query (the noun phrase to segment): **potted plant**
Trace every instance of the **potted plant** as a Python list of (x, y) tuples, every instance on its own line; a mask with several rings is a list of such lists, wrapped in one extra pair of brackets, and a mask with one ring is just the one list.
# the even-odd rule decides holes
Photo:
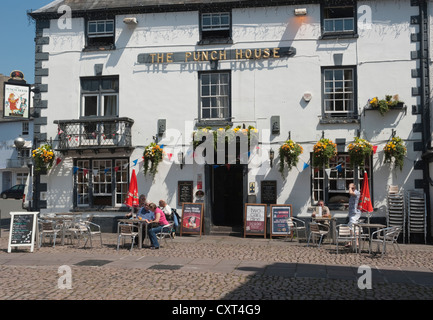
[(332, 140), (326, 138), (322, 138), (314, 145), (313, 150), (313, 162), (312, 160), (313, 167), (318, 168), (324, 168), (322, 167), (328, 168), (329, 166), (329, 159), (337, 155), (337, 147), (335, 143), (334, 144)]
[(380, 100), (376, 97), (369, 99), (368, 103), (371, 108), (376, 109), (379, 111), (382, 116), (391, 109), (394, 108), (402, 107), (405, 103), (401, 101), (400, 102), (398, 94), (397, 94), (393, 96), (389, 95), (386, 95), (385, 98)]
[(144, 171), (145, 176), (148, 172), (154, 177), (157, 172), (157, 168), (163, 157), (163, 151), (161, 147), (155, 143), (154, 142), (146, 146), (143, 153), (143, 157), (144, 163), (143, 167)]
[(373, 147), (371, 143), (364, 139), (358, 137), (354, 137), (354, 142), (349, 144), (348, 147), (348, 151), (350, 158), (350, 164), (353, 166), (363, 167), (365, 163), (365, 159), (371, 155), (373, 151)]
[(384, 163), (391, 163), (394, 158), (395, 167), (399, 167), (401, 172), (402, 171), (404, 163), (404, 158), (407, 152), (407, 148), (404, 145), (403, 140), (399, 137), (393, 137), (392, 140), (387, 143), (384, 148), (385, 157), (384, 159)]
[(301, 145), (291, 140), (287, 140), (284, 144), (280, 146), (279, 151), (279, 160), (280, 158), (279, 169), (280, 173), (283, 175), (285, 165), (286, 163), (289, 171), (295, 166), (298, 164), (300, 154), (304, 153), (303, 152), (303, 149)]
[(52, 167), (54, 162), (55, 158), (54, 152), (51, 145), (47, 144), (44, 144), (32, 151), (32, 156), (34, 160), (35, 163), (34, 168), (35, 172), (39, 173), (43, 172)]

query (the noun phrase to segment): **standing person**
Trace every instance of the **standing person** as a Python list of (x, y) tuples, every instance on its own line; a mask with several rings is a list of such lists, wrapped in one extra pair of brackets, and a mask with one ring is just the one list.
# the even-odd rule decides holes
[(349, 202), (349, 206), (348, 211), (349, 209), (348, 217), (349, 219), (348, 224), (351, 228), (353, 224), (354, 223), (358, 222), (358, 221), (361, 215), (361, 211), (358, 208), (358, 204), (360, 197), (360, 193), (356, 188), (355, 184), (351, 183), (350, 185), (349, 183), (349, 191), (350, 197)]
[(154, 220), (150, 220), (146, 219), (145, 222), (150, 223), (158, 223), (158, 226), (149, 229), (149, 238), (151, 242), (151, 249), (159, 249), (159, 245), (158, 240), (155, 234), (161, 231), (163, 226), (168, 224), (168, 222), (166, 219), (165, 215), (160, 208), (157, 207), (156, 204), (152, 203), (149, 205), (150, 211), (154, 212), (155, 216)]

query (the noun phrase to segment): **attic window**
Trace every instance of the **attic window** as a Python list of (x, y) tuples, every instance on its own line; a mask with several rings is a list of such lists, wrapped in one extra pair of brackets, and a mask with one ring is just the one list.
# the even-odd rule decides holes
[(110, 48), (114, 46), (114, 19), (108, 19), (106, 20), (89, 20), (87, 23), (87, 48), (99, 48), (101, 47), (105, 49)]

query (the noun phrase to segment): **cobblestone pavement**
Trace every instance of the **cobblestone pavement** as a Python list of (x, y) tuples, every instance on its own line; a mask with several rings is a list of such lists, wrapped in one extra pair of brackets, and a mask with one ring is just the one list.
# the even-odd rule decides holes
[[(391, 247), (384, 257), (363, 252), (359, 254), (342, 249), (337, 256), (334, 245), (326, 244), (319, 248), (315, 246), (307, 247), (306, 243), (281, 239), (246, 238), (223, 236), (177, 236), (172, 246), (163, 242), (160, 250), (140, 249), (134, 248), (130, 253), (128, 245), (116, 251), (116, 234), (104, 233), (102, 248), (97, 238), (93, 240), (93, 248), (84, 248), (69, 244), (61, 245), (57, 243), (55, 248), (47, 244), (31, 253), (28, 249), (13, 249), (11, 254), (7, 252), (8, 232), (3, 231), (0, 241), (0, 300), (197, 300), (314, 300), (367, 300), (380, 299), (433, 300), (433, 245), (401, 244), (402, 253), (396, 253)], [(360, 278), (367, 274), (357, 269), (361, 266), (371, 267), (372, 289), (359, 289)], [(59, 271), (59, 266), (69, 266), (71, 271), (71, 287), (66, 289), (65, 273)]]

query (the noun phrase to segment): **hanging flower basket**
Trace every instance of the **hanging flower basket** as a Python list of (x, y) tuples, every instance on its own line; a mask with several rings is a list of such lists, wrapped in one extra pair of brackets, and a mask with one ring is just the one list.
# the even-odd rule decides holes
[(44, 172), (52, 167), (54, 162), (55, 158), (54, 152), (51, 145), (47, 144), (43, 144), (45, 145), (42, 145), (38, 148), (32, 151), (32, 156), (34, 160), (35, 165), (34, 166), (34, 170), (38, 173)]
[(329, 167), (329, 159), (337, 155), (337, 146), (332, 140), (324, 138), (322, 138), (314, 145), (313, 150), (313, 159), (312, 164), (314, 168), (320, 168), (320, 169), (324, 167), (327, 168)]
[(211, 127), (201, 127), (197, 130), (193, 132), (193, 149), (195, 150), (199, 145), (203, 143), (203, 137), (207, 136), (211, 133), (213, 137), (214, 149), (216, 150), (219, 143), (224, 142), (229, 144), (236, 141), (236, 137), (242, 134), (248, 137), (248, 147), (252, 139), (258, 140), (258, 131), (255, 127), (251, 126), (247, 128), (242, 128), (240, 125), (232, 129), (229, 125), (224, 128), (219, 128), (213, 131)]
[(350, 164), (355, 167), (364, 167), (365, 163), (365, 159), (371, 155), (373, 151), (373, 147), (371, 143), (364, 139), (358, 137), (354, 137), (354, 142), (348, 145), (348, 151), (350, 158)]
[(299, 156), (303, 153), (303, 149), (301, 145), (291, 140), (287, 140), (284, 144), (280, 146), (279, 151), (279, 160), (280, 158), (279, 167), (279, 172), (283, 175), (285, 164), (287, 164), (288, 170), (289, 171), (298, 164), (299, 158)]
[(384, 163), (391, 163), (394, 158), (395, 168), (399, 167), (400, 171), (402, 171), (404, 163), (404, 158), (407, 152), (407, 148), (405, 147), (402, 139), (398, 137), (393, 137), (392, 140), (387, 143), (384, 148), (385, 157), (384, 159)]
[(403, 106), (404, 102), (403, 102), (399, 100), (399, 96), (397, 94), (393, 96), (389, 95), (386, 95), (385, 98), (380, 100), (376, 97), (369, 99), (368, 103), (371, 108), (376, 109), (379, 111), (382, 116), (391, 109)]
[(144, 174), (145, 176), (148, 172), (149, 173), (154, 177), (157, 172), (157, 168), (160, 162), (162, 161), (164, 152), (160, 146), (153, 142), (146, 146), (144, 151), (143, 154), (144, 166), (143, 164)]

